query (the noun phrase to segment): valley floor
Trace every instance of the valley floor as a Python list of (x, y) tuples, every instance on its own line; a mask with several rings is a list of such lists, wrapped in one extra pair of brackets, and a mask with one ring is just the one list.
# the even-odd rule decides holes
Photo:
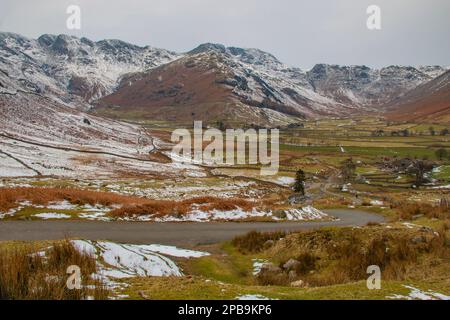
[[(0, 251), (27, 247), (27, 255), (39, 252), (43, 259), (51, 258), (61, 239), (69, 238), (78, 251), (86, 251), (101, 265), (97, 271), (99, 279), (113, 285), (109, 297), (120, 299), (232, 299), (243, 298), (298, 299), (448, 299), (450, 294), (449, 225), (450, 159), (437, 156), (436, 150), (450, 148), (448, 136), (426, 134), (431, 125), (437, 132), (443, 125), (407, 123), (391, 124), (377, 118), (306, 120), (303, 127), (281, 130), (280, 169), (276, 176), (261, 177), (259, 166), (206, 166), (169, 161), (171, 125), (143, 123), (145, 130), (131, 124), (120, 128), (128, 130), (116, 143), (117, 148), (96, 150), (82, 147), (84, 142), (43, 144), (41, 137), (3, 136), (0, 145)], [(385, 272), (381, 290), (367, 290), (364, 269), (366, 263), (382, 264)], [(405, 159), (432, 162), (432, 169), (425, 173), (425, 182), (417, 187), (414, 174), (398, 167)], [(298, 168), (306, 173), (306, 196), (292, 202), (292, 187)], [(356, 167), (347, 180), (342, 177), (343, 163), (350, 159)], [(309, 267), (291, 270), (283, 265), (291, 259)], [(151, 150), (133, 144), (148, 134)], [(376, 262), (363, 254), (354, 259), (346, 253), (372, 252)], [(244, 249), (247, 240), (256, 251)], [(359, 274), (348, 274), (347, 269), (359, 270)], [(399, 136), (405, 129), (410, 133), (406, 136)]]

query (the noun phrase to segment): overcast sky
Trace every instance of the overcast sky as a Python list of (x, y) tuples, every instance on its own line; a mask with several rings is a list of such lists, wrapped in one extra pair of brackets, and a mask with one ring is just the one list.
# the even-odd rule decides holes
[[(331, 63), (351, 65), (360, 64), (376, 67), (394, 64), (405, 65), (420, 65), (429, 64), (450, 65), (450, 0), (218, 0), (27, 0), (0, 0), (0, 30), (18, 33), (30, 37), (36, 37), (45, 33), (58, 34), (62, 33), (88, 37), (93, 40), (116, 38), (140, 45), (149, 45), (181, 52), (189, 50), (204, 42), (222, 43), (228, 46), (253, 47), (268, 51), (287, 64), (307, 69), (318, 63)], [(75, 31), (66, 29), (66, 7), (72, 3), (81, 7), (81, 30)], [(381, 30), (368, 30), (366, 26), (366, 9), (373, 3), (381, 8)]]

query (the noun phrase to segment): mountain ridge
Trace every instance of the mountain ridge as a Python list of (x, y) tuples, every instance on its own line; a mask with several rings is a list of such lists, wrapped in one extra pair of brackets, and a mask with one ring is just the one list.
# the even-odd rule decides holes
[[(211, 43), (204, 43), (185, 53), (180, 53), (148, 46), (139, 46), (117, 39), (107, 39), (98, 41), (66, 35), (45, 34), (34, 40), (14, 33), (0, 32), (0, 92), (29, 91), (47, 96), (64, 105), (83, 110), (104, 110), (112, 106), (116, 111), (125, 113), (129, 110), (146, 108), (150, 117), (170, 108), (184, 116), (191, 114), (215, 112), (217, 119), (228, 116), (214, 111), (211, 104), (233, 105), (231, 113), (238, 113), (240, 118), (250, 111), (259, 114), (254, 123), (274, 124), (280, 121), (271, 121), (270, 115), (285, 120), (290, 117), (346, 116), (356, 113), (368, 113), (379, 112), (381, 107), (418, 86), (445, 72), (445, 68), (438, 66), (413, 67), (409, 66), (390, 66), (374, 70), (366, 66), (344, 66), (319, 63), (309, 70), (287, 66), (270, 53), (254, 48), (247, 49)], [(168, 74), (161, 74), (161, 70), (171, 73), (180, 72), (179, 77), (173, 77), (175, 82), (164, 81), (163, 85), (153, 81)], [(126, 101), (121, 100), (121, 106), (114, 101), (118, 96), (129, 96), (125, 90), (131, 90), (138, 99)], [(140, 86), (142, 93), (132, 86), (146, 80), (159, 86), (150, 87)], [(189, 69), (190, 76), (194, 77), (193, 72), (200, 85), (191, 84), (182, 74)], [(160, 99), (157, 91), (171, 95), (181, 95), (174, 99)], [(181, 110), (180, 106), (188, 105), (186, 96), (192, 97), (191, 109)], [(221, 99), (213, 98), (221, 91)], [(199, 106), (206, 106), (206, 110), (199, 110)], [(165, 109), (157, 110), (164, 103)], [(180, 61), (186, 65), (180, 67)], [(176, 88), (181, 85), (186, 89)]]

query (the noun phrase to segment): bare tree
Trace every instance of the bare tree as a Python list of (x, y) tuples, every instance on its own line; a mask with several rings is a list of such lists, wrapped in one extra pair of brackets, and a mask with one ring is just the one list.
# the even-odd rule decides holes
[(433, 169), (434, 166), (432, 162), (424, 160), (415, 160), (413, 161), (412, 161), (411, 165), (408, 170), (411, 173), (415, 175), (415, 184), (416, 186), (420, 186), (427, 181), (426, 180), (425, 174)]

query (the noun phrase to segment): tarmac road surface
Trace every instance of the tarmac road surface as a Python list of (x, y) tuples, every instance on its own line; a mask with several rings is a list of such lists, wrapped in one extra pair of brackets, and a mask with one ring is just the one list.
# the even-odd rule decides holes
[(263, 231), (293, 231), (310, 230), (328, 226), (362, 226), (370, 222), (383, 222), (384, 218), (379, 215), (360, 210), (342, 209), (322, 210), (340, 220), (332, 221), (302, 222), (216, 222), (190, 223), (161, 223), (139, 222), (111, 222), (87, 221), (0, 221), (0, 240), (53, 240), (67, 238), (79, 238), (91, 240), (107, 240), (124, 243), (147, 244), (159, 244), (183, 246), (191, 246), (214, 243), (229, 240), (238, 235), (244, 234), (252, 230)]

